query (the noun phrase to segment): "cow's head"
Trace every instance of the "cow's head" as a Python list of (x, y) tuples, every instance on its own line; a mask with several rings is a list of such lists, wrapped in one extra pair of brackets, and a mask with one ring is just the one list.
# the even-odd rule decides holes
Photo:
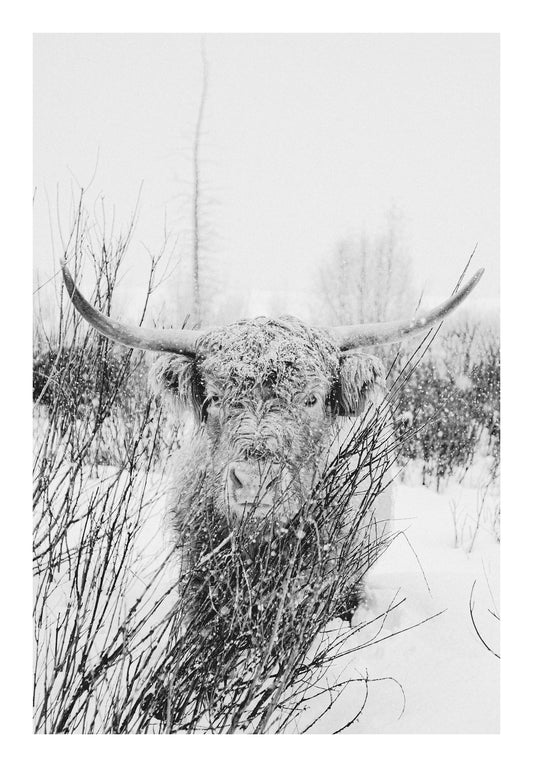
[(205, 333), (198, 342), (196, 356), (163, 355), (156, 364), (154, 370), (157, 387), (171, 395), (183, 407), (193, 411), (198, 424), (203, 426), (210, 441), (214, 476), (214, 500), (219, 510), (240, 518), (252, 513), (254, 517), (265, 517), (275, 508), (277, 517), (289, 516), (292, 510), (311, 489), (331, 438), (331, 428), (336, 416), (359, 415), (382, 384), (382, 368), (377, 359), (363, 354), (341, 355), (334, 341), (327, 332), (309, 327), (291, 316), (276, 320), (261, 318), (240, 322)]
[(470, 293), (482, 275), (482, 269), (459, 291), (433, 311), (409, 321), (328, 328), (311, 328), (291, 316), (275, 320), (260, 318), (202, 331), (132, 328), (106, 317), (91, 306), (78, 291), (67, 268), (62, 265), (66, 286), (76, 308), (100, 333), (127, 346), (163, 352), (154, 369), (154, 379), (158, 387), (174, 398), (177, 403), (193, 412), (199, 426), (205, 430), (211, 445), (210, 458), (215, 479), (214, 502), (221, 513), (240, 518), (249, 514), (265, 518), (274, 509), (281, 518), (291, 514), (295, 502), (308, 492), (323, 461), (335, 417), (359, 415), (382, 387), (382, 366), (376, 358), (362, 353), (360, 348), (396, 341), (429, 328), (442, 320)]

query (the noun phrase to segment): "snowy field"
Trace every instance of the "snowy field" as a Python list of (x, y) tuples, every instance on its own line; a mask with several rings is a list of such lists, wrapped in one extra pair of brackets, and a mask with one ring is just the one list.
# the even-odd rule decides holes
[[(490, 648), (498, 653), (499, 622), (488, 610), (498, 615), (499, 545), (495, 539), (491, 523), (498, 498), (494, 495), (485, 498), (479, 526), (471, 553), (470, 548), (482, 500), (477, 487), (468, 487), (468, 479), (461, 485), (452, 482), (442, 493), (404, 483), (396, 485), (396, 527), (405, 531), (382, 557), (369, 576), (367, 605), (358, 612), (359, 621), (369, 621), (387, 611), (391, 605), (405, 600), (399, 607), (390, 611), (380, 632), (379, 639), (395, 634), (338, 662), (329, 674), (330, 683), (354, 677), (384, 680), (367, 683), (355, 682), (347, 687), (329, 713), (310, 732), (329, 733), (341, 728), (362, 708), (360, 716), (344, 733), (497, 733), (499, 729), (499, 659), (488, 650), (477, 636), (470, 613), (471, 593), (475, 582), (472, 602), (474, 619), (481, 635)], [(376, 623), (371, 623), (361, 634), (358, 645), (370, 642), (377, 632)], [(456, 540), (453, 510), (462, 533), (462, 540)]]
[[(295, 733), (492, 733), (499, 732), (499, 633), (499, 569), (498, 486), (486, 483), (486, 467), (480, 460), (460, 483), (450, 481), (437, 492), (421, 485), (415, 466), (394, 486), (396, 538), (368, 575), (366, 603), (357, 610), (356, 621), (362, 628), (342, 647), (343, 651), (358, 648), (335, 661), (316, 691), (330, 688), (332, 705), (316, 724), (311, 724), (328, 706), (329, 692), (313, 701), (287, 731)], [(170, 537), (165, 525), (165, 500), (160, 477), (153, 475), (132, 559), (128, 587), (122, 591), (123, 609), (132, 607), (157, 565), (169, 553)], [(46, 608), (53, 628), (56, 616), (64, 614), (69, 597), (68, 577), (63, 588), (56, 589)], [(83, 495), (89, 499), (99, 485), (101, 492), (114, 473), (107, 470), (89, 479)], [(173, 582), (172, 558), (156, 591), (162, 593)], [(347, 624), (338, 620), (327, 628), (333, 635), (346, 634)], [(103, 647), (97, 639), (91, 653), (96, 660)], [(164, 605), (165, 611), (177, 595), (170, 593)], [(342, 681), (350, 681), (336, 700)], [(102, 625), (102, 642), (108, 629)]]

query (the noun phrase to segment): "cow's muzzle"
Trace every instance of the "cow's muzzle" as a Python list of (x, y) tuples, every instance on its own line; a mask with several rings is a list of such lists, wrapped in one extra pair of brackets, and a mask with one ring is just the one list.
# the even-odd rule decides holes
[(226, 478), (226, 487), (229, 506), (231, 510), (240, 515), (247, 513), (257, 513), (262, 517), (283, 501), (283, 495), (287, 482), (286, 471), (280, 463), (261, 461), (235, 461), (228, 464)]

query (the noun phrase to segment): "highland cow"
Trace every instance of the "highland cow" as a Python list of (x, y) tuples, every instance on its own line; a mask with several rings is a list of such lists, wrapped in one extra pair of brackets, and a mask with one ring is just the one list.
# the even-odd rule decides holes
[[(286, 532), (313, 495), (343, 436), (339, 431), (346, 419), (363, 418), (370, 405), (378, 406), (384, 391), (383, 367), (376, 357), (362, 353), (361, 348), (393, 342), (426, 331), (441, 321), (462, 302), (480, 280), (482, 269), (448, 300), (434, 310), (412, 320), (332, 328), (311, 328), (294, 317), (260, 318), (238, 322), (225, 327), (196, 330), (157, 330), (130, 327), (107, 317), (92, 307), (78, 291), (64, 263), (63, 275), (71, 299), (82, 316), (104, 336), (128, 346), (162, 353), (153, 368), (154, 386), (181, 409), (193, 414), (196, 427), (189, 446), (179, 452), (172, 494), (172, 514), (178, 542), (184, 553), (185, 566), (203, 600), (218, 587), (212, 580), (208, 583), (198, 564), (233, 538), (236, 531), (248, 530), (247, 562), (265, 539)], [(343, 533), (357, 517), (358, 534), (350, 538), (352, 547), (372, 530), (375, 538), (386, 536), (391, 498), (385, 493), (376, 493), (371, 506), (365, 506), (362, 525), (356, 495), (365, 495), (365, 486), (374, 481), (369, 461), (354, 487), (348, 516), (333, 527), (317, 526), (324, 550), (331, 551), (325, 583), (336, 575), (339, 556), (349, 556), (343, 541)], [(355, 586), (348, 612), (356, 608), (358, 590)]]

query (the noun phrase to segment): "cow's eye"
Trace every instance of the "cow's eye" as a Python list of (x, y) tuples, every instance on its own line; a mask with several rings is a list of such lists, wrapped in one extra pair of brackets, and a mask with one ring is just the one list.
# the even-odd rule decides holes
[(208, 400), (208, 404), (211, 406), (218, 406), (220, 403), (220, 396), (216, 394), (214, 394), (210, 396)]
[(308, 407), (313, 407), (318, 402), (317, 397), (313, 394), (309, 394), (311, 395), (308, 395), (305, 401), (305, 406)]

